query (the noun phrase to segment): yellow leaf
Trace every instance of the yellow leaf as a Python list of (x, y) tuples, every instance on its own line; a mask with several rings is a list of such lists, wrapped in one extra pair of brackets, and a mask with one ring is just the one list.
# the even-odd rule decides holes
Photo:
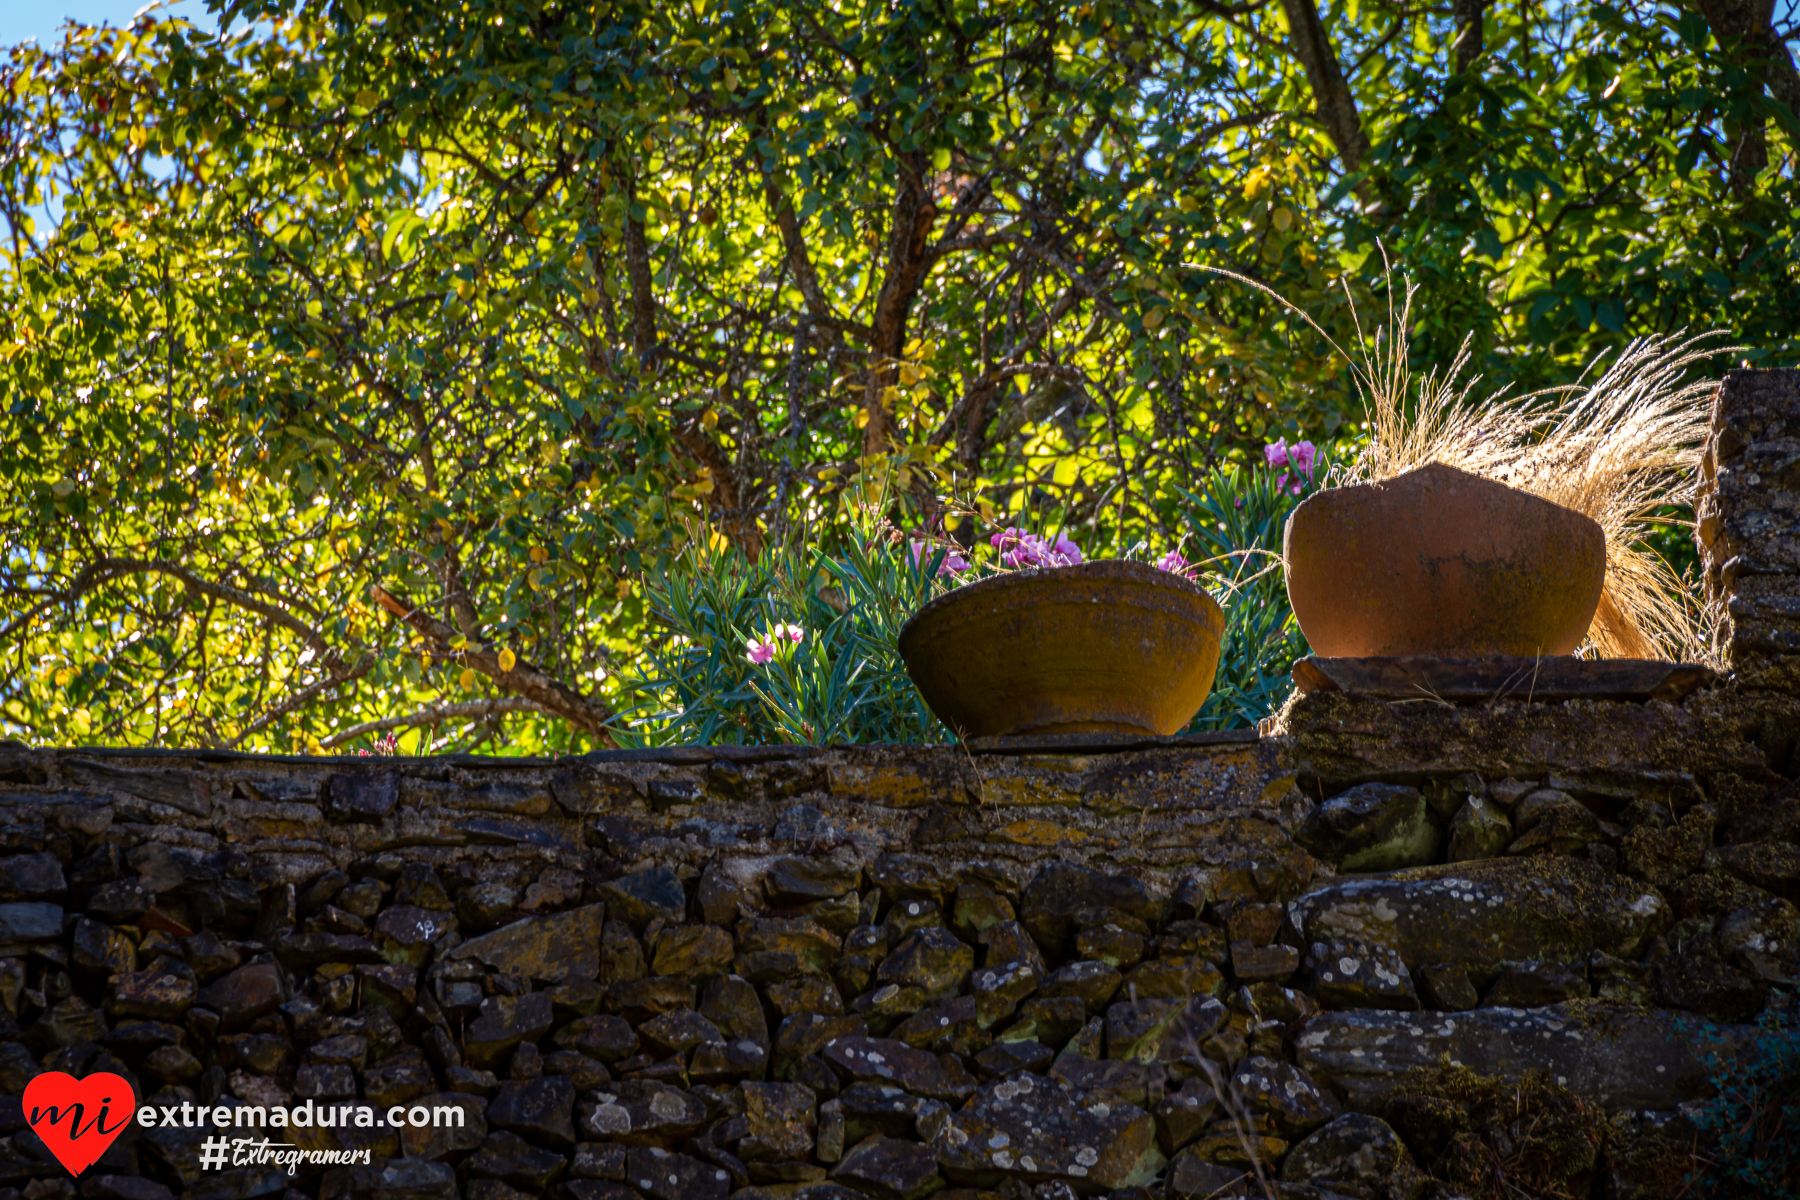
[(920, 379), (920, 371), (916, 365), (908, 363), (901, 366), (899, 374), (901, 386), (910, 387)]
[(700, 423), (702, 427), (707, 430), (712, 430), (717, 426), (719, 419), (716, 410), (709, 409), (702, 415)]
[(460, 674), (459, 679), (459, 683), (462, 688), (466, 690), (471, 690), (475, 687), (476, 677), (475, 672), (470, 668), (465, 668)]
[(1150, 309), (1143, 315), (1143, 325), (1145, 329), (1153, 330), (1159, 327), (1163, 322), (1163, 312), (1159, 309)]
[(1277, 230), (1284, 232), (1290, 228), (1293, 219), (1292, 214), (1286, 207), (1275, 209), (1272, 219)]
[(827, 467), (818, 472), (818, 478), (822, 481), (826, 481), (838, 478), (842, 473), (840, 469), (836, 467)]
[(498, 656), (498, 662), (502, 672), (509, 672), (513, 670), (517, 660), (514, 652), (510, 649), (502, 649)]
[(544, 547), (538, 546), (533, 546), (530, 551), (530, 556), (533, 561), (538, 563), (542, 563), (546, 561), (548, 557), (548, 552)]
[(355, 102), (358, 107), (370, 111), (380, 103), (380, 96), (372, 90), (364, 89), (358, 91), (355, 96)]

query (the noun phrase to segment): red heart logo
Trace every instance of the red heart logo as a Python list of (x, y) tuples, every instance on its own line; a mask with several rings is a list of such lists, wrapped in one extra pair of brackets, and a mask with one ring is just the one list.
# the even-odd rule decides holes
[(24, 1090), (23, 1109), (29, 1126), (74, 1177), (96, 1162), (133, 1119), (137, 1106), (134, 1092), (125, 1078), (113, 1073), (94, 1073), (81, 1080), (62, 1072), (47, 1072), (32, 1079)]

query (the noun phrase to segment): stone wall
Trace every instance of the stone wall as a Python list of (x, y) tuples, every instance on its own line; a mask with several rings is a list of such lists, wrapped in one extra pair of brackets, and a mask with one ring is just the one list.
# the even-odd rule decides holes
[(368, 1148), (371, 1165), (322, 1171), (197, 1170), (204, 1128), (132, 1129), (74, 1186), (11, 1100), (0, 1100), (0, 1197), (567, 1197), (582, 1200), (1064, 1200), (1077, 1195), (1162, 1200), (1269, 1190), (1291, 1197), (1477, 1196), (1501, 1174), (1530, 1195), (1674, 1196), (1711, 1166), (1700, 1118), (1717, 1060), (1754, 1058), (1762, 1020), (1792, 1019), (1800, 889), (1799, 727), (1787, 606), (1800, 615), (1800, 554), (1784, 551), (1789, 492), (1773, 448), (1800, 414), (1794, 376), (1735, 372), (1721, 388), (1702, 533), (1731, 675), (1679, 702), (1387, 702), (1338, 691), (1296, 697), (1265, 734), (1139, 744), (1051, 740), (924, 748), (698, 748), (546, 760), (258, 757), (228, 754), (0, 748), (0, 1093), (14, 1098), (40, 1069), (119, 1072), (152, 1104), (415, 1103), (465, 1112), (462, 1129), (292, 1129), (286, 1139), (309, 1148)]

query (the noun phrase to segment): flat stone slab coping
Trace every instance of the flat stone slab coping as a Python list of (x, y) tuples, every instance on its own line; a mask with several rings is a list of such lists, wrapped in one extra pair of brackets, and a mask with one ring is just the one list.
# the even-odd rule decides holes
[(1221, 745), (1252, 744), (1260, 740), (1256, 729), (1232, 729), (1166, 737), (1132, 734), (1064, 734), (986, 737), (971, 739), (964, 744), (972, 754), (1014, 754), (1054, 752), (1121, 752), (1134, 750), (1195, 747)]
[(1436, 700), (1459, 705), (1495, 701), (1553, 702), (1577, 699), (1640, 702), (1655, 700), (1675, 702), (1716, 679), (1716, 672), (1704, 666), (1651, 660), (1606, 659), (1586, 660), (1571, 656), (1498, 656), (1464, 659), (1417, 656), (1353, 658), (1311, 657), (1298, 660), (1291, 674), (1300, 693), (1341, 691), (1384, 700)]

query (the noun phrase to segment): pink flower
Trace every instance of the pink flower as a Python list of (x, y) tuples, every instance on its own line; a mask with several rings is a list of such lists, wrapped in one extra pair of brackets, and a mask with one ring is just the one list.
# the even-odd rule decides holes
[(1317, 454), (1317, 447), (1309, 441), (1300, 441), (1290, 448), (1289, 453), (1291, 463), (1310, 480), (1312, 478)]
[[(960, 553), (953, 549), (946, 555), (938, 570), (938, 575), (957, 574), (969, 569), (970, 564)], [(924, 542), (911, 542), (909, 548), (909, 560), (913, 566), (923, 566), (927, 556), (935, 550)]]
[(1289, 452), (1284, 439), (1278, 438), (1272, 443), (1266, 444), (1264, 450), (1265, 459), (1268, 466), (1273, 467), (1279, 467), (1287, 465), (1289, 460)]
[(746, 657), (751, 664), (762, 665), (767, 663), (773, 659), (776, 648), (773, 640), (767, 640), (760, 642), (753, 640), (747, 644), (747, 652)]
[(990, 542), (1000, 553), (1001, 560), (1005, 565), (1016, 568), (1040, 566), (1042, 542), (1036, 535), (1022, 534), (1014, 527), (1009, 528), (992, 536)]
[(1022, 534), (1015, 528), (1009, 528), (989, 540), (1001, 553), (1001, 561), (1008, 566), (1018, 568), (1073, 565), (1083, 561), (1082, 553), (1076, 545), (1064, 535), (1059, 534), (1054, 544), (1046, 543), (1040, 535)]
[(796, 644), (804, 640), (804, 630), (800, 627), (790, 624), (780, 624), (773, 629), (770, 636), (775, 639), (780, 639), (784, 638)]
[(1048, 548), (1046, 555), (1047, 565), (1075, 565), (1083, 561), (1082, 553), (1066, 536), (1059, 534), (1056, 542)]
[(1156, 561), (1155, 565), (1160, 569), (1178, 574), (1184, 573), (1188, 565), (1183, 555), (1177, 550), (1171, 550)]
[(397, 756), (398, 734), (394, 732), (389, 732), (375, 742), (373, 750), (358, 750), (358, 755), (363, 757), (374, 756)]

